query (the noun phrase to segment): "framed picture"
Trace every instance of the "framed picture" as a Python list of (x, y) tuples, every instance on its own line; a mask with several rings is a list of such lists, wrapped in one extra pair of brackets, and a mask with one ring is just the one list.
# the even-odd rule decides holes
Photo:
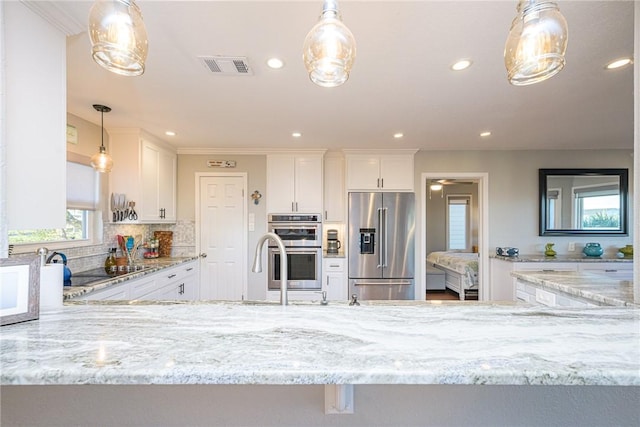
[(0, 259), (0, 326), (38, 319), (39, 317), (39, 292), (40, 270), (40, 257), (36, 256), (29, 256), (27, 257), (14, 257), (6, 259)]

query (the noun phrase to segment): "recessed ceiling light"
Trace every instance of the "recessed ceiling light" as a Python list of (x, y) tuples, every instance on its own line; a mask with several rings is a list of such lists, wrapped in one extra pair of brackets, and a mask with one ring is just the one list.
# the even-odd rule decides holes
[(277, 58), (274, 57), (267, 60), (267, 64), (270, 68), (275, 69), (279, 69), (283, 67), (284, 66), (284, 62), (281, 59)]
[(472, 65), (472, 61), (468, 59), (463, 59), (458, 61), (451, 66), (451, 69), (455, 71), (460, 71), (465, 69), (471, 66)]
[(480, 135), (482, 137), (487, 137), (491, 135), (491, 132), (489, 131), (483, 131), (485, 132), (481, 132)]
[(167, 131), (166, 130), (165, 135), (170, 136), (174, 136), (177, 134), (173, 131)]
[(290, 135), (292, 135), (292, 137), (296, 138), (300, 138), (302, 135), (302, 133), (298, 132), (294, 132)]
[(392, 136), (396, 139), (404, 138), (402, 137), (404, 136), (403, 133), (396, 133)]
[(611, 70), (611, 69), (615, 69), (623, 67), (632, 63), (632, 59), (630, 58), (621, 58), (616, 60), (615, 60), (606, 65), (605, 68)]

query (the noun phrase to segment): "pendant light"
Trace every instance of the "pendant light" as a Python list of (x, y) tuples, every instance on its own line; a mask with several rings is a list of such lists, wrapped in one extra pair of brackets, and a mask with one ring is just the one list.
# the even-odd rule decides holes
[(147, 35), (140, 10), (133, 0), (97, 0), (92, 7), (89, 14), (89, 34), (92, 45), (92, 58), (100, 65), (108, 70), (121, 75), (130, 76), (138, 76), (144, 73), (146, 59), (148, 51), (148, 44)]
[(347, 81), (356, 55), (356, 44), (352, 33), (342, 22), (338, 9), (337, 0), (324, 0), (322, 15), (318, 23), (309, 31), (304, 42), (303, 51), (303, 60), (312, 82), (323, 87), (335, 87), (341, 85)]
[(92, 107), (101, 113), (101, 145), (98, 153), (92, 156), (90, 161), (93, 168), (97, 171), (103, 173), (110, 172), (113, 165), (113, 161), (111, 157), (106, 153), (106, 149), (104, 145), (104, 120), (103, 122), (104, 113), (107, 113), (111, 111), (111, 108), (107, 106), (96, 104)]
[(543, 81), (553, 76), (562, 70), (565, 64), (565, 56), (568, 38), (568, 30), (566, 21), (555, 2), (547, 0), (520, 0), (517, 6), (517, 15), (513, 21), (505, 47), (504, 56), (509, 82), (517, 86), (529, 85)]

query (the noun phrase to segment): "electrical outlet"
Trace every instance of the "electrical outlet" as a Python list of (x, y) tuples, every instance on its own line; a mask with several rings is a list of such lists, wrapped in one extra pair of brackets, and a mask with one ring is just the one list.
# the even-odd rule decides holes
[(574, 252), (575, 250), (575, 242), (570, 242), (568, 245), (568, 251), (570, 252)]

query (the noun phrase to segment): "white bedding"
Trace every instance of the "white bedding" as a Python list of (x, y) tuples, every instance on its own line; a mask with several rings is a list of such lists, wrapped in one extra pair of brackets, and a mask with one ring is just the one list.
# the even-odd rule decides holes
[(478, 265), (479, 255), (476, 253), (472, 253), (449, 251), (437, 251), (428, 254), (427, 259), (428, 263), (437, 267), (438, 266), (457, 272), (463, 277), (464, 283), (464, 289), (471, 289), (477, 287), (478, 281)]

